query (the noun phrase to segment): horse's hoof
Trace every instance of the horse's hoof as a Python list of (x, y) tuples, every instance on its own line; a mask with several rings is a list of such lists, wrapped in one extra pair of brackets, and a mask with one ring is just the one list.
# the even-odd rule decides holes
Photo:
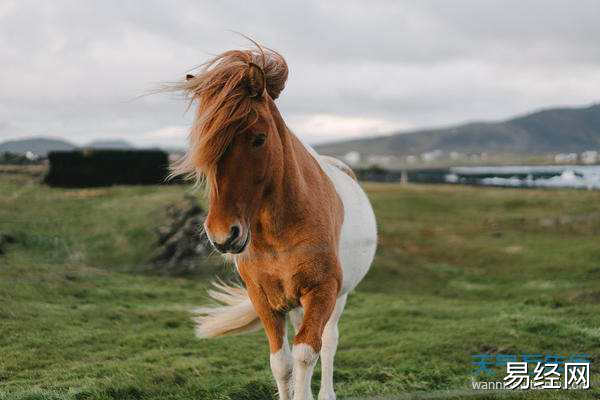
[(318, 399), (319, 400), (336, 400), (336, 396), (334, 392), (333, 391), (331, 392), (326, 392), (328, 393), (323, 392), (319, 392)]

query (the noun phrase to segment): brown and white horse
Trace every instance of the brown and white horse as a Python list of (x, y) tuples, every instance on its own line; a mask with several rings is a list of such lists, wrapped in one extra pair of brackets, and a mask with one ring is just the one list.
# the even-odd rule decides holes
[[(211, 296), (225, 304), (220, 307), (200, 309), (197, 320), (197, 334), (201, 337), (211, 337), (254, 330), (263, 326), (269, 341), (271, 368), (277, 384), (280, 399), (312, 399), (310, 385), (313, 369), (320, 354), (322, 366), (322, 379), (318, 399), (335, 399), (333, 384), (333, 363), (338, 341), (338, 321), (343, 311), (348, 293), (357, 285), (368, 271), (376, 250), (376, 223), (371, 206), (350, 168), (336, 159), (320, 156), (296, 137), (287, 127), (274, 102), (283, 90), (288, 74), (287, 64), (279, 53), (256, 45), (258, 49), (228, 51), (207, 62), (197, 76), (188, 75), (186, 80), (173, 88), (184, 91), (198, 106), (195, 123), (189, 135), (190, 147), (186, 155), (174, 168), (174, 174), (184, 174), (207, 183), (209, 202), (209, 212), (205, 222), (206, 233), (216, 250), (232, 257), (246, 288), (219, 284)], [(286, 315), (296, 331), (291, 352), (286, 337)]]

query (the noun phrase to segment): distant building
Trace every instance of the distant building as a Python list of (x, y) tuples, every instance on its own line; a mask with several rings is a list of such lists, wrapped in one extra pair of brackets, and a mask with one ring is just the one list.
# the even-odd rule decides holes
[(578, 157), (577, 153), (560, 153), (555, 155), (554, 159), (555, 163), (576, 163), (578, 158)]
[(25, 154), (25, 157), (30, 161), (35, 161), (39, 159), (40, 157), (36, 154), (31, 151), (27, 151)]
[(350, 151), (343, 156), (343, 160), (349, 165), (351, 166), (355, 166), (359, 164), (361, 160), (361, 155), (359, 152), (355, 151)]
[(433, 162), (439, 159), (443, 156), (443, 151), (438, 149), (437, 149), (430, 152), (423, 153), (421, 154), (421, 158), (425, 163)]
[(379, 155), (375, 154), (373, 155), (369, 155), (367, 158), (367, 164), (371, 166), (376, 165), (376, 166), (385, 167), (389, 167), (394, 164), (397, 160), (398, 159), (394, 156), (388, 155)]
[(582, 153), (581, 154), (580, 158), (582, 163), (587, 164), (595, 164), (599, 161), (598, 152), (596, 151), (586, 151)]
[(407, 164), (415, 164), (417, 161), (417, 157), (413, 155), (408, 155), (405, 160)]
[(453, 151), (449, 153), (449, 155), (450, 159), (454, 161), (463, 160), (466, 158), (466, 154), (454, 151)]

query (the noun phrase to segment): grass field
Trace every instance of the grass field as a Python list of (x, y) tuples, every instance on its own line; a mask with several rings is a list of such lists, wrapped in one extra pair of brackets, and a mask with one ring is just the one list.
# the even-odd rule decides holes
[[(600, 334), (600, 192), (520, 190), (450, 186), (426, 186), (366, 184), (379, 221), (380, 243), (373, 269), (351, 297), (342, 320), (335, 375), (337, 398), (555, 398), (599, 398)], [(165, 217), (164, 206), (183, 197), (184, 186), (122, 187), (77, 190), (52, 189), (39, 184), (35, 178), (12, 171), (0, 175), (0, 233), (12, 234), (18, 242), (5, 246), (5, 254), (0, 256), (0, 399), (271, 399), (276, 395), (268, 364), (268, 349), (263, 333), (205, 341), (194, 338), (188, 310), (206, 302), (205, 289), (215, 267), (205, 273), (183, 277), (162, 276), (144, 271), (154, 237), (153, 230)], [(471, 389), (473, 371), (471, 355), (476, 354), (589, 354), (592, 361), (592, 390), (582, 391), (483, 392)], [(315, 394), (320, 380), (318, 368), (313, 383)]]

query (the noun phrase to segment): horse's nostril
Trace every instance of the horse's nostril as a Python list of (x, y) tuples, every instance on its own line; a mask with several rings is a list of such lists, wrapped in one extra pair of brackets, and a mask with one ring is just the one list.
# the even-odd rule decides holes
[(229, 240), (232, 241), (236, 239), (239, 236), (240, 232), (240, 228), (236, 225), (237, 226), (232, 226), (230, 232), (230, 236)]
[(216, 249), (222, 253), (230, 252), (229, 251), (236, 248), (236, 240), (240, 237), (241, 233), (241, 227), (236, 224), (230, 228), (230, 232), (229, 236), (225, 241), (220, 243), (216, 241), (210, 241)]

